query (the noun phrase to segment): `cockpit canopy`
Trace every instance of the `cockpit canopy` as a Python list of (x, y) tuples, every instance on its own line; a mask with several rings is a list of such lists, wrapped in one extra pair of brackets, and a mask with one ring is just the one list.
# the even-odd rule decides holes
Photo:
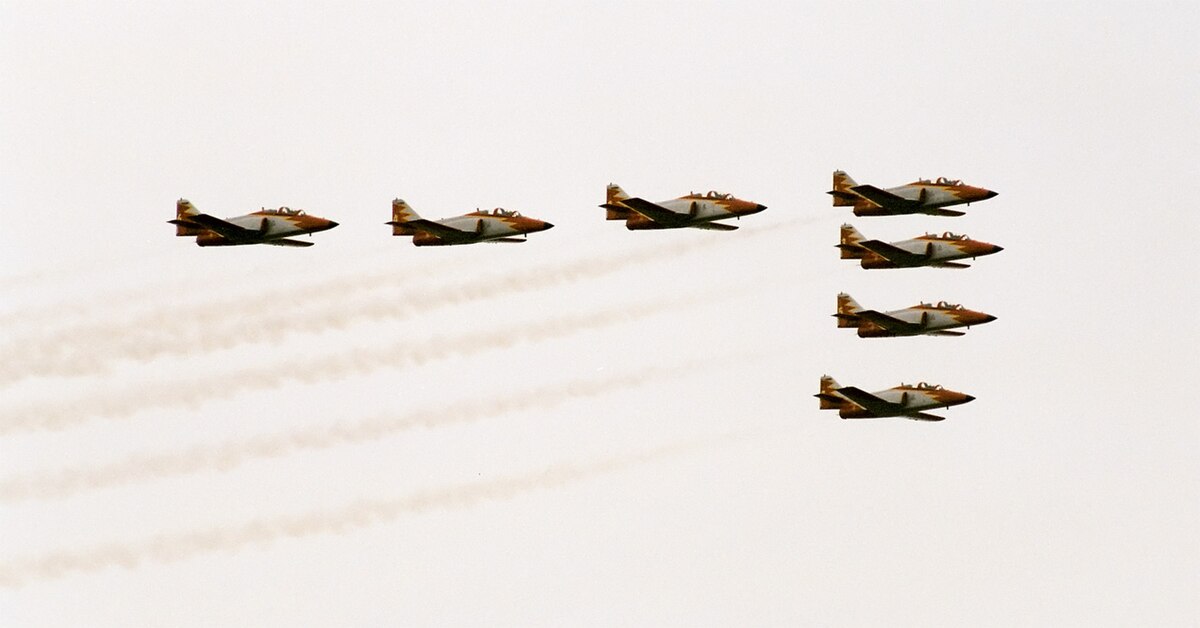
[(900, 387), (921, 390), (941, 390), (944, 388), (940, 385), (934, 384), (929, 384), (924, 382), (920, 382), (915, 385), (907, 385), (902, 383)]
[(694, 192), (690, 192), (689, 196), (717, 200), (726, 200), (734, 198), (731, 194), (711, 190), (706, 193), (702, 194)]
[(305, 215), (305, 211), (301, 209), (293, 209), (283, 206), (276, 209), (272, 209), (262, 208), (259, 213), (294, 216), (301, 216)]
[(521, 215), (518, 211), (514, 211), (506, 210), (502, 208), (494, 208), (491, 212), (492, 216), (512, 217), (516, 217)]
[(938, 177), (935, 182), (925, 178), (918, 179), (917, 184), (927, 184), (940, 185), (957, 186), (962, 185), (962, 180), (950, 179), (943, 177)]
[(940, 235), (925, 233), (926, 238), (941, 240), (964, 241), (969, 239), (967, 235), (962, 235), (947, 231)]
[(939, 301), (937, 306), (939, 309), (952, 310), (964, 310), (963, 306), (958, 304), (952, 304), (946, 301)]

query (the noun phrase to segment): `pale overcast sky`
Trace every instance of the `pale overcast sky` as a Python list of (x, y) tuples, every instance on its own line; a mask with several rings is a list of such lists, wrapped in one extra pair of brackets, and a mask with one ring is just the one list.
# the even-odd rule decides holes
[[(639, 625), (1182, 626), (1200, 623), (1200, 434), (1197, 429), (1197, 211), (1200, 10), (1192, 3), (57, 3), (0, 1), (0, 474), (0, 624), (16, 626)], [(218, 217), (287, 204), (342, 223), (308, 248), (198, 248), (167, 225), (179, 196)], [(629, 232), (598, 209), (609, 181), (652, 201), (715, 188), (770, 206), (732, 232)], [(857, 218), (829, 203), (831, 171), (882, 187), (943, 175), (1000, 192), (962, 217)], [(394, 196), (433, 219), (501, 205), (558, 225), (523, 244), (417, 249), (384, 226)], [(883, 241), (951, 230), (1005, 247), (966, 270), (863, 271), (832, 248), (844, 221)], [(812, 398), (822, 373), (870, 391), (924, 379), (978, 397), (939, 423), (841, 420)], [(839, 290), (878, 310), (946, 299), (999, 317), (959, 338), (860, 339), (830, 318)]]

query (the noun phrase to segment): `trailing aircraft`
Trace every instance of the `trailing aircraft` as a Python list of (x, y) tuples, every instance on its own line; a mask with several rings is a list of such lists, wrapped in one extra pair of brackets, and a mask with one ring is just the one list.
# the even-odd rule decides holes
[(964, 404), (974, 400), (973, 396), (945, 389), (941, 386), (923, 383), (912, 385), (901, 385), (887, 390), (869, 393), (855, 387), (842, 387), (833, 378), (826, 375), (820, 379), (820, 391), (816, 396), (820, 401), (820, 410), (837, 409), (842, 419), (862, 419), (896, 417), (925, 421), (942, 421), (945, 417), (929, 414), (923, 411)]
[(414, 246), (441, 246), (493, 242), (516, 243), (525, 242), (527, 234), (546, 230), (554, 227), (551, 223), (523, 216), (518, 212), (497, 208), (490, 211), (479, 210), (464, 215), (433, 221), (422, 218), (403, 200), (395, 199), (392, 204), (392, 220), (387, 223), (393, 227), (392, 236), (411, 236)]
[(246, 215), (223, 219), (199, 212), (188, 200), (180, 198), (177, 202), (176, 219), (167, 222), (177, 225), (176, 236), (194, 236), (197, 246), (227, 246), (257, 244), (264, 244), (277, 246), (304, 247), (313, 246), (312, 242), (288, 239), (292, 236), (314, 233), (331, 229), (338, 226), (337, 222), (309, 215), (302, 210), (295, 210), (285, 207), (274, 209), (263, 209)]
[(738, 199), (729, 194), (712, 191), (702, 194), (694, 193), (675, 199), (655, 203), (636, 197), (631, 197), (615, 184), (608, 184), (606, 192), (606, 202), (599, 206), (606, 209), (606, 220), (624, 220), (628, 230), (640, 230), (686, 228), (726, 231), (737, 230), (737, 226), (714, 221), (751, 215), (765, 210), (766, 206), (750, 201)]
[(858, 259), (863, 269), (905, 268), (927, 266), (942, 268), (968, 268), (969, 264), (957, 263), (953, 261), (987, 255), (1002, 251), (1002, 247), (981, 241), (971, 240), (967, 236), (946, 232), (941, 235), (928, 234), (912, 239), (888, 244), (878, 240), (868, 240), (850, 224), (842, 224), (840, 242), (837, 246), (841, 251), (841, 259)]
[(839, 293), (837, 300), (837, 312), (833, 316), (838, 319), (837, 324), (838, 328), (856, 328), (858, 336), (864, 338), (926, 335), (949, 336), (961, 336), (965, 333), (950, 329), (982, 324), (996, 320), (995, 316), (966, 309), (961, 306), (942, 301), (935, 305), (922, 303), (909, 308), (881, 313), (877, 311), (864, 309), (847, 293)]
[(850, 206), (856, 216), (877, 216), (915, 214), (919, 213), (940, 216), (962, 216), (965, 212), (943, 209), (950, 206), (986, 200), (995, 197), (998, 193), (987, 189), (965, 185), (960, 181), (940, 177), (935, 181), (923, 179), (898, 187), (882, 189), (869, 185), (859, 185), (843, 171), (839, 170), (833, 173), (833, 190), (826, 192), (833, 196), (833, 207)]

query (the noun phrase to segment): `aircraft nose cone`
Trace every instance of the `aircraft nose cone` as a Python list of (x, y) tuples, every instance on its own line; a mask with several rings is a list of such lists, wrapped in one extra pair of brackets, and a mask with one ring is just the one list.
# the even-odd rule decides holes
[(981, 322), (986, 323), (991, 322), (997, 320), (997, 317), (992, 315), (984, 315)]
[(976, 398), (973, 396), (964, 394), (962, 403), (967, 403), (972, 401)]
[(987, 190), (984, 196), (984, 200), (989, 199), (994, 197), (998, 195), (998, 192), (993, 191), (991, 190)]
[(1002, 247), (994, 245), (993, 244), (993, 248), (992, 252), (995, 253), (1005, 250)]
[(768, 207), (762, 204), (756, 204), (756, 208), (755, 206), (756, 211), (760, 211), (764, 210)]
[(328, 228), (332, 229), (332, 228), (336, 227), (340, 224), (334, 221), (328, 221)]
[(547, 222), (543, 222), (543, 230), (547, 230), (552, 228), (555, 226), (551, 223)]

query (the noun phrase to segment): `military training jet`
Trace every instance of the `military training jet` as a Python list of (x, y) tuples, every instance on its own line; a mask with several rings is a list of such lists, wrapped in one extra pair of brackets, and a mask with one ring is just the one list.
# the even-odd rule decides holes
[(735, 198), (731, 195), (712, 191), (702, 194), (693, 193), (679, 198), (655, 203), (636, 197), (631, 197), (615, 184), (608, 184), (606, 192), (606, 202), (599, 206), (607, 209), (606, 220), (624, 220), (628, 230), (641, 230), (683, 228), (692, 228), (725, 231), (737, 230), (737, 226), (713, 221), (744, 216), (763, 211), (767, 206)]
[(516, 243), (525, 242), (527, 234), (546, 230), (554, 227), (551, 223), (523, 216), (518, 212), (497, 208), (489, 212), (480, 210), (463, 215), (435, 221), (423, 219), (402, 199), (394, 199), (392, 206), (392, 221), (385, 223), (393, 226), (392, 236), (411, 236), (414, 246), (441, 246), (493, 242)]
[(968, 264), (953, 262), (957, 260), (987, 255), (1002, 251), (1002, 247), (948, 232), (938, 235), (928, 234), (912, 239), (888, 244), (878, 240), (867, 240), (850, 224), (842, 224), (841, 237), (837, 248), (841, 249), (841, 259), (858, 259), (863, 269), (881, 269), (929, 266), (941, 268), (968, 268)]
[(905, 309), (882, 313), (874, 310), (864, 310), (848, 293), (839, 293), (837, 299), (837, 312), (833, 316), (838, 319), (837, 324), (838, 328), (856, 328), (858, 336), (864, 338), (926, 335), (947, 336), (961, 336), (965, 333), (950, 329), (978, 325), (993, 321), (996, 317), (980, 312), (965, 309), (961, 306), (942, 301), (935, 305), (924, 303)]
[(820, 392), (816, 396), (820, 401), (820, 410), (837, 409), (842, 419), (861, 419), (899, 417), (925, 421), (942, 421), (944, 417), (928, 414), (923, 411), (939, 408), (945, 408), (970, 402), (975, 397), (945, 389), (940, 386), (923, 383), (912, 385), (901, 385), (887, 390), (869, 393), (855, 387), (842, 387), (832, 378), (826, 375), (820, 379)]
[(309, 215), (302, 210), (293, 210), (287, 207), (275, 209), (263, 209), (249, 214), (223, 220), (200, 212), (186, 199), (178, 199), (176, 219), (167, 222), (177, 225), (176, 236), (194, 236), (197, 246), (225, 246), (263, 244), (278, 246), (303, 247), (313, 246), (312, 242), (287, 238), (293, 236), (329, 230), (337, 226), (337, 222)]
[(833, 196), (833, 207), (850, 206), (856, 216), (882, 216), (887, 215), (924, 214), (940, 216), (962, 216), (964, 212), (945, 209), (945, 207), (985, 200), (994, 197), (999, 193), (986, 189), (965, 185), (960, 181), (940, 177), (935, 181), (923, 179), (905, 185), (884, 190), (870, 185), (859, 185), (843, 171), (838, 170), (833, 173), (833, 190), (826, 192)]

